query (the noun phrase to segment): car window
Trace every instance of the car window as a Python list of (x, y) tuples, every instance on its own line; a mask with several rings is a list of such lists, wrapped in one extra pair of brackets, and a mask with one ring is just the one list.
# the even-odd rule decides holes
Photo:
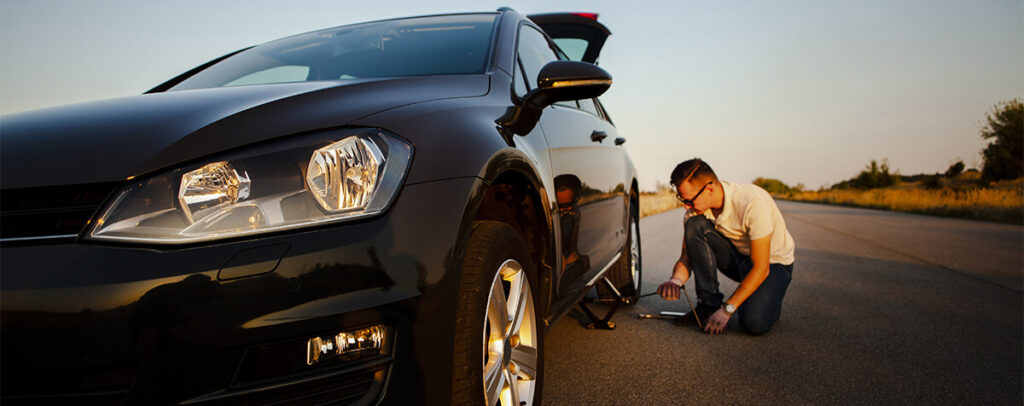
[(600, 117), (601, 115), (595, 103), (594, 99), (580, 99), (579, 104), (581, 109), (595, 115), (596, 116)]
[[(496, 18), (496, 14), (463, 14), (390, 20), (340, 27), (291, 37), (257, 46), (234, 55), (186, 79), (169, 90), (178, 90), (252, 84), (275, 83), (303, 80), (327, 80), (483, 73), (487, 66)], [(309, 70), (304, 78), (298, 80), (299, 70), (291, 67), (305, 67)]]
[(537, 85), (537, 77), (542, 67), (549, 62), (558, 60), (556, 52), (550, 45), (543, 33), (530, 26), (525, 25), (521, 27), (518, 45), (518, 55), (523, 67), (527, 81), (531, 89)]
[(308, 76), (311, 68), (307, 66), (285, 65), (287, 66), (279, 66), (252, 73), (224, 84), (224, 86), (236, 86), (254, 84), (279, 83), (305, 81)]

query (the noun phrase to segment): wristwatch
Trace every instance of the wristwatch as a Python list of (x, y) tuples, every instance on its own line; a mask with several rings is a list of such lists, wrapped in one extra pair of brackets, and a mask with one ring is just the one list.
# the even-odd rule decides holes
[(731, 316), (736, 310), (735, 306), (725, 301), (722, 307), (727, 314)]

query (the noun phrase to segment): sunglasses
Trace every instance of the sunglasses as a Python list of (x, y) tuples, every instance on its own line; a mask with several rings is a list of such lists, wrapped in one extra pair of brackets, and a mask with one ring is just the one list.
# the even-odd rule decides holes
[(701, 195), (708, 185), (712, 185), (713, 181), (709, 181), (708, 183), (704, 184), (700, 190), (690, 199), (686, 199), (681, 196), (678, 191), (675, 197), (686, 206), (690, 207), (694, 207), (694, 201)]

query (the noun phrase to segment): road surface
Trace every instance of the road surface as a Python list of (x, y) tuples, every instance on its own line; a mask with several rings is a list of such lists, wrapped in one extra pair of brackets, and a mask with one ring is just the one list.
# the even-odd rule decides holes
[[(1024, 363), (1024, 299), (1021, 280), (1024, 273), (1024, 228), (1018, 226), (794, 202), (778, 202), (797, 245), (794, 274), (778, 325), (764, 337), (749, 337), (733, 320), (724, 335), (712, 336), (662, 320), (635, 320), (636, 312), (683, 311), (686, 301), (667, 302), (653, 296), (618, 312), (615, 331), (585, 330), (582, 313), (575, 310), (552, 326), (546, 339), (544, 404), (909, 404), (1020, 404), (1024, 402), (1022, 370)], [(668, 276), (680, 250), (682, 211), (678, 210), (641, 219), (644, 268), (643, 293), (652, 291)], [(721, 276), (723, 292), (728, 296), (737, 284)], [(686, 286), (693, 297), (692, 281)], [(606, 308), (594, 306), (600, 315)]]

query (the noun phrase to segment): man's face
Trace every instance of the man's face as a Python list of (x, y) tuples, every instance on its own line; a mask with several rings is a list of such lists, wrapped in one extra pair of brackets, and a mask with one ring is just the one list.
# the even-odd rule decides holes
[(561, 187), (556, 190), (556, 196), (558, 204), (568, 204), (572, 203), (575, 199), (575, 194), (573, 190), (567, 187)]
[(687, 182), (683, 182), (676, 188), (677, 194), (677, 199), (681, 201), (685, 207), (692, 210), (697, 213), (702, 213), (712, 206), (713, 200), (712, 198), (714, 186), (713, 182), (699, 182), (695, 183)]

